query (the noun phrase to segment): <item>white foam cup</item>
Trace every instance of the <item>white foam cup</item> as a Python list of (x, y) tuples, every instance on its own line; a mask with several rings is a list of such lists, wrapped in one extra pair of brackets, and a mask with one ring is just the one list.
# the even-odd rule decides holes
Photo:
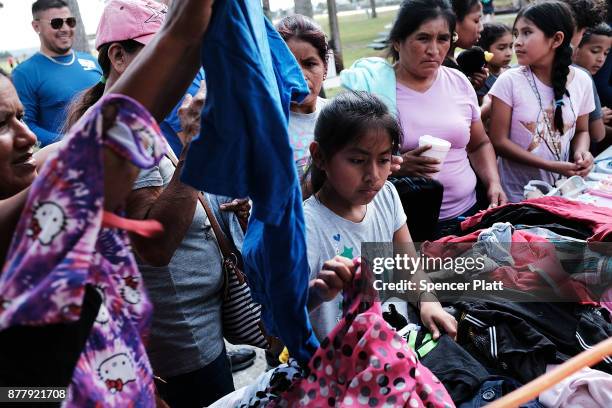
[[(431, 148), (421, 153), (421, 156), (434, 158), (439, 160), (441, 162), (436, 166), (440, 169), (451, 146), (451, 143), (443, 139), (439, 138), (429, 135), (424, 135), (419, 138), (419, 147), (427, 145), (431, 145)], [(431, 175), (435, 178), (437, 175), (437, 173)]]

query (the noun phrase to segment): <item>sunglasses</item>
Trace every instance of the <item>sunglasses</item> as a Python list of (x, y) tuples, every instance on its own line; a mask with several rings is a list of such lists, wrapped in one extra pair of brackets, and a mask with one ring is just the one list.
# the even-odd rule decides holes
[(69, 17), (65, 19), (59, 18), (54, 18), (50, 20), (46, 20), (36, 19), (36, 21), (44, 21), (49, 22), (52, 28), (56, 30), (61, 29), (63, 26), (64, 22), (66, 23), (68, 27), (73, 28), (76, 26), (77, 21), (75, 17)]

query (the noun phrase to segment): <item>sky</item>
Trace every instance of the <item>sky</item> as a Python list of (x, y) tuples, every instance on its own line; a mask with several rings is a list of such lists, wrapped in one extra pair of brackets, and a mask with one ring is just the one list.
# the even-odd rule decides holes
[[(37, 47), (39, 43), (38, 37), (34, 32), (31, 26), (32, 17), (31, 14), (31, 5), (34, 0), (1, 0), (5, 7), (0, 9), (0, 51)], [(95, 33), (100, 15), (101, 15), (104, 5), (104, 0), (78, 0), (80, 12), (84, 23), (87, 34)], [(293, 0), (270, 0), (270, 6), (273, 11), (280, 8), (286, 9), (293, 6)]]

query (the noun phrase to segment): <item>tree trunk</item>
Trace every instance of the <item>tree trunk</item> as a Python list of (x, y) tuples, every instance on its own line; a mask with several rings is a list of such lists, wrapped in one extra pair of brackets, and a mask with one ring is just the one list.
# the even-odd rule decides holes
[(86, 36), (85, 30), (81, 16), (77, 0), (66, 0), (70, 9), (74, 16), (77, 20), (77, 25), (75, 31), (73, 46), (73, 50), (84, 52), (90, 52), (90, 48)]
[(376, 0), (370, 0), (371, 8), (372, 11), (371, 16), (373, 18), (377, 18), (376, 5)]
[(331, 38), (330, 43), (331, 47), (334, 51), (335, 55), (337, 70), (338, 74), (343, 68), (343, 63), (340, 36), (336, 4), (335, 0), (327, 0), (328, 10), (329, 25), (331, 33)]
[(311, 0), (296, 0), (294, 1), (295, 9), (295, 13), (304, 15), (308, 17), (313, 18), (313, 9)]
[(269, 0), (263, 0), (262, 3), (264, 13), (267, 18), (271, 21), (272, 21), (272, 16), (270, 8)]

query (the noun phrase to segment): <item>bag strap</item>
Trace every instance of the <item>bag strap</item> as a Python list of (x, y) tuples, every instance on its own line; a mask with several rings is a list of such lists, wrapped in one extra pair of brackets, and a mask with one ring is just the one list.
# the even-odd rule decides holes
[[(198, 199), (202, 206), (203, 206), (212, 228), (223, 257), (225, 261), (231, 260), (236, 266), (238, 263), (238, 258), (234, 246), (230, 244), (220, 226), (203, 192), (198, 192)], [(170, 149), (166, 155), (172, 162), (175, 168), (178, 167), (178, 161)]]

